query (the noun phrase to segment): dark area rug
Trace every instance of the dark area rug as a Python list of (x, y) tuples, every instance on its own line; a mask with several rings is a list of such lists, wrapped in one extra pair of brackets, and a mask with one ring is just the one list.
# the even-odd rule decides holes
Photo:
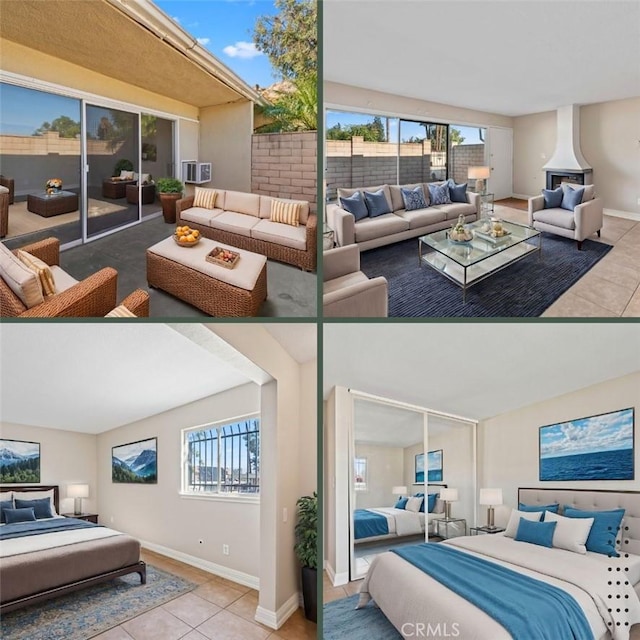
[(0, 635), (3, 640), (85, 640), (94, 636), (194, 589), (197, 585), (181, 578), (147, 565), (147, 583), (141, 586), (138, 574), (131, 574), (69, 594), (38, 605), (3, 614)]
[(385, 616), (380, 609), (370, 602), (366, 607), (356, 610), (359, 595), (349, 597), (334, 601), (324, 605), (323, 616), (323, 640), (401, 640), (402, 637)]
[(418, 239), (412, 239), (361, 253), (361, 269), (370, 278), (384, 275), (389, 285), (389, 317), (538, 317), (556, 300), (614, 247), (591, 240), (585, 240), (581, 251), (577, 250), (576, 242), (562, 237), (544, 233), (542, 244), (542, 260), (535, 253), (495, 274), (467, 290), (466, 303), (462, 301), (462, 288), (418, 260)]

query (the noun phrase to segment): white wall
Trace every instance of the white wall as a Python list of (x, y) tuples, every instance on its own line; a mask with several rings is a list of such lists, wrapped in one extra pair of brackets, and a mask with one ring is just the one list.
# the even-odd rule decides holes
[(300, 404), (299, 437), (299, 451), (298, 455), (299, 471), (298, 489), (301, 495), (311, 495), (318, 487), (317, 464), (318, 455), (317, 446), (318, 436), (317, 379), (317, 359), (300, 365), (301, 393)]
[[(41, 467), (41, 484), (60, 485), (60, 513), (73, 512), (74, 500), (66, 498), (66, 485), (74, 483), (88, 483), (90, 496), (82, 502), (84, 512), (98, 513), (98, 486), (96, 466), (97, 436), (90, 434), (84, 434), (70, 431), (1, 423), (0, 434), (2, 438), (30, 441), (40, 443)], [(104, 525), (104, 518), (100, 521)]]
[(403, 448), (355, 442), (355, 456), (367, 458), (367, 491), (355, 491), (356, 504), (355, 508), (361, 509), (375, 507), (390, 507), (394, 505), (398, 497), (392, 494), (392, 487), (402, 485), (404, 473), (404, 453)]
[[(515, 411), (503, 414), (481, 422), (479, 426), (479, 487), (498, 487), (503, 489), (504, 506), (496, 509), (496, 524), (506, 524), (511, 507), (517, 507), (517, 488), (522, 487), (563, 487), (587, 489), (640, 490), (640, 450), (638, 434), (639, 427), (638, 410), (640, 406), (640, 372), (596, 385)], [(635, 453), (636, 481), (620, 481), (542, 482), (538, 480), (538, 427), (636, 406), (636, 449)], [(486, 509), (481, 507), (479, 513), (480, 522), (486, 521)]]
[[(128, 425), (98, 435), (98, 481), (100, 486), (99, 509), (103, 524), (128, 533), (142, 540), (196, 557), (257, 579), (260, 574), (260, 505), (247, 503), (181, 497), (181, 430), (260, 411), (259, 386), (247, 384)], [(152, 437), (158, 437), (158, 483), (154, 485), (114, 484), (111, 480), (111, 447)], [(229, 557), (222, 554), (222, 544), (230, 545)]]

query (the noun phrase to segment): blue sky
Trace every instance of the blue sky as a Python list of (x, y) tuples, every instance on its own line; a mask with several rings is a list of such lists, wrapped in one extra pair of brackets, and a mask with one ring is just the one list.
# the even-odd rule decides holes
[(592, 453), (600, 451), (610, 451), (628, 449), (633, 447), (633, 413), (632, 409), (628, 409), (596, 417), (575, 420), (544, 428), (540, 431), (540, 452), (541, 458), (550, 458), (562, 456)]
[[(342, 125), (361, 124), (369, 123), (373, 121), (374, 115), (332, 111), (327, 111), (326, 120), (326, 125), (327, 129), (338, 123)], [(402, 126), (402, 141), (413, 137), (421, 138), (425, 137), (425, 128), (416, 123), (403, 121)], [(479, 137), (478, 128), (463, 126), (452, 123), (453, 127), (459, 130), (464, 138), (464, 144), (474, 144), (482, 142)], [(399, 120), (396, 118), (389, 118), (389, 139), (392, 141), (397, 141)]]
[(251, 36), (257, 17), (267, 15), (274, 15), (278, 13), (272, 0), (153, 0), (157, 6), (180, 24), (180, 26), (196, 38), (220, 60), (251, 86), (258, 84), (262, 87), (269, 86), (277, 80), (266, 56), (255, 50)]

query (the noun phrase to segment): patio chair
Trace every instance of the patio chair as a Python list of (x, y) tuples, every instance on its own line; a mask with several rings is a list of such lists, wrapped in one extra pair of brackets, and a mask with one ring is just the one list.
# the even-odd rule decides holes
[(9, 201), (10, 197), (8, 188), (0, 185), (0, 238), (5, 237), (8, 233), (8, 225), (9, 205)]
[[(4, 268), (0, 280), (0, 317), (103, 317), (116, 306), (117, 271), (111, 267), (104, 268), (81, 281), (76, 280), (59, 267), (60, 243), (57, 238), (49, 238), (20, 248), (50, 265), (58, 292), (48, 297), (43, 302), (28, 308), (6, 282)], [(2, 244), (0, 258), (6, 260), (8, 251)]]
[(106, 317), (126, 317), (127, 314), (117, 312), (123, 307), (135, 317), (149, 317), (149, 293), (141, 289), (136, 289), (123, 300), (117, 308), (106, 314)]
[(9, 200), (8, 204), (14, 204), (14, 200), (15, 182), (13, 178), (10, 178), (0, 175), (0, 185), (8, 189), (9, 195)]

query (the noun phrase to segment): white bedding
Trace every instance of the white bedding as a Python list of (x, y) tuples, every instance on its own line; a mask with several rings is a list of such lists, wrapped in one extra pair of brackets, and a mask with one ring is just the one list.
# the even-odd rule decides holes
[[(424, 532), (425, 524), (425, 513), (408, 511), (404, 509), (381, 507), (379, 508), (368, 508), (367, 510), (386, 517), (388, 527), (389, 535), (405, 536), (418, 535)], [(366, 541), (367, 538), (357, 539), (357, 542)]]
[[(456, 538), (440, 544), (450, 544), (465, 552), (477, 555), (563, 589), (574, 597), (583, 610), (597, 640), (610, 637), (606, 624), (613, 615), (613, 636), (615, 640), (628, 640), (630, 626), (640, 622), (640, 601), (632, 586), (623, 584), (617, 586), (611, 576), (629, 574), (630, 583), (635, 576), (623, 569), (628, 565), (640, 578), (640, 557), (610, 559), (601, 554), (577, 554), (561, 549), (553, 549), (516, 541), (501, 535)], [(374, 558), (361, 588), (360, 607), (372, 598), (403, 636), (415, 637), (415, 624), (440, 624), (441, 636), (431, 635), (434, 639), (458, 631), (458, 637), (468, 640), (506, 640), (511, 637), (502, 626), (482, 611), (394, 553), (383, 553)], [(616, 601), (623, 601), (629, 613), (607, 612), (611, 602), (609, 595)], [(615, 625), (615, 621), (623, 621), (619, 627)], [(607, 571), (610, 565), (614, 572)], [(619, 566), (623, 572), (617, 572)]]

